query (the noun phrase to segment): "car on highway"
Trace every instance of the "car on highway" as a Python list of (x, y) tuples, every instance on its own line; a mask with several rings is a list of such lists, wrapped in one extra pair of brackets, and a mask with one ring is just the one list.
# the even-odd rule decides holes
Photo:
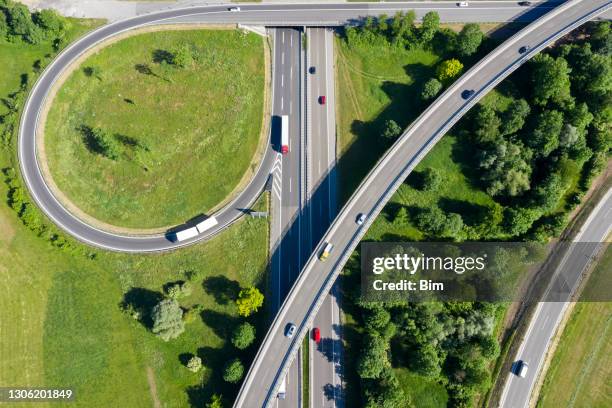
[(516, 371), (516, 375), (522, 378), (525, 378), (527, 374), (528, 370), (528, 363), (522, 360), (520, 360), (517, 365)]
[(517, 3), (519, 4), (517, 5), (522, 6), (530, 6), (533, 4), (529, 1), (521, 1)]
[(470, 97), (474, 95), (475, 91), (473, 90), (465, 90), (461, 92), (461, 97), (466, 100), (470, 98)]
[(313, 340), (314, 340), (316, 344), (320, 343), (321, 338), (320, 329), (317, 327), (316, 326), (313, 330), (312, 335)]
[(321, 95), (319, 98), (319, 102), (321, 105), (325, 105), (326, 103), (326, 97), (325, 95)]
[(309, 69), (309, 73), (311, 74), (315, 74), (316, 72), (316, 68), (315, 66), (311, 66)]
[(468, 7), (469, 5), (470, 4), (466, 1), (462, 1), (457, 3), (456, 2), (457, 7)]
[(285, 332), (285, 336), (290, 339), (293, 337), (297, 329), (296, 325), (292, 323), (289, 323), (286, 328)]
[(230, 7), (227, 9), (231, 12), (237, 12), (241, 11), (240, 7)]
[(326, 243), (324, 248), (319, 257), (319, 258), (321, 261), (325, 261), (327, 259), (333, 248), (333, 245), (330, 243)]
[(360, 213), (357, 218), (356, 221), (356, 222), (358, 225), (362, 225), (365, 221), (367, 217), (366, 214), (362, 213)]
[(529, 51), (531, 48), (530, 46), (526, 45), (527, 46), (523, 46), (519, 48), (519, 53), (522, 54), (523, 54)]

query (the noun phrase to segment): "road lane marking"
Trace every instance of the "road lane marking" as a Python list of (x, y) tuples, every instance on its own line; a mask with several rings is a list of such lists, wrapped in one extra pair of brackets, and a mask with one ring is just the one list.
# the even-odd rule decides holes
[(281, 54), (281, 65), (284, 65), (284, 51), (282, 51)]
[(281, 74), (281, 87), (284, 87), (284, 74)]
[(284, 98), (285, 97), (281, 96), (281, 111), (283, 110), (284, 104)]
[(282, 42), (284, 45), (285, 39), (285, 31), (280, 32), (282, 33)]

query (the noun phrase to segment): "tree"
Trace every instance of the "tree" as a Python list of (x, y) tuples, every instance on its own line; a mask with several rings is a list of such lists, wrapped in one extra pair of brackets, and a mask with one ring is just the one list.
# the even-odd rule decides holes
[(521, 235), (528, 231), (531, 227), (536, 219), (540, 218), (541, 213), (538, 209), (526, 207), (511, 207), (506, 210), (505, 225), (506, 231), (514, 237)]
[(181, 68), (185, 68), (192, 65), (194, 61), (193, 53), (192, 48), (189, 44), (185, 43), (181, 43), (177, 48), (173, 50), (172, 55), (172, 61), (173, 65)]
[(234, 329), (232, 334), (231, 341), (234, 346), (239, 349), (245, 349), (252, 344), (255, 339), (256, 330), (254, 326), (247, 322), (243, 322)]
[(564, 124), (559, 136), (559, 143), (560, 147), (565, 148), (571, 147), (579, 140), (580, 134), (575, 126), (568, 124)]
[(438, 171), (433, 168), (429, 167), (423, 171), (422, 176), (422, 189), (425, 191), (435, 191), (441, 185), (442, 179)]
[(48, 38), (62, 36), (67, 26), (67, 20), (63, 17), (58, 14), (55, 10), (49, 9), (44, 9), (37, 12), (32, 15), (32, 19), (37, 25), (43, 29), (45, 33)]
[(473, 122), (474, 130), (474, 138), (480, 145), (489, 142), (495, 142), (499, 134), (499, 130), (501, 123), (501, 121), (494, 110), (489, 105), (479, 105)]
[(437, 70), (437, 76), (440, 81), (444, 83), (448, 82), (460, 74), (463, 68), (463, 64), (458, 60), (456, 59), (444, 60), (438, 67)]
[(437, 206), (431, 206), (433, 207), (424, 208), (419, 211), (415, 218), (415, 223), (420, 230), (436, 237), (447, 237), (456, 238), (459, 234), (463, 227), (463, 221), (460, 215), (455, 213), (451, 213), (447, 215)]
[(434, 11), (430, 11), (423, 16), (422, 23), (420, 30), (420, 39), (423, 44), (427, 43), (431, 41), (434, 37), (440, 26), (440, 18), (438, 13)]
[(502, 136), (513, 134), (520, 130), (524, 125), (525, 121), (531, 110), (530, 106), (525, 99), (520, 99), (518, 100), (513, 100), (508, 107), (502, 114), (502, 120), (500, 126), (500, 132)]
[(25, 5), (18, 3), (12, 3), (6, 8), (7, 18), (8, 16), (9, 34), (20, 37), (24, 40), (32, 44), (38, 44), (43, 40), (43, 36), (38, 26), (36, 26), (32, 20), (29, 9)]
[(393, 220), (394, 225), (401, 226), (403, 226), (407, 225), (408, 221), (408, 216), (406, 208), (402, 205), (398, 210)]
[(424, 85), (421, 94), (421, 99), (426, 101), (434, 98), (442, 90), (443, 86), (441, 82), (435, 78), (430, 78)]
[(567, 58), (572, 68), (572, 80), (574, 90), (585, 98), (600, 96), (604, 95), (612, 89), (612, 61), (609, 56), (592, 52), (590, 43), (579, 45), (575, 45), (571, 46)]
[(367, 330), (380, 332), (389, 324), (391, 317), (388, 311), (381, 305), (377, 305), (367, 310), (364, 316), (364, 325)]
[(196, 356), (192, 356), (188, 361), (186, 365), (187, 369), (195, 373), (199, 371), (202, 367), (202, 361), (200, 357)]
[(244, 374), (244, 367), (240, 359), (236, 358), (227, 362), (224, 368), (223, 375), (223, 379), (227, 382), (231, 383), (235, 383), (239, 382), (242, 378)]
[(238, 308), (238, 312), (240, 316), (247, 317), (258, 310), (263, 304), (264, 296), (257, 288), (253, 287), (247, 287), (249, 288), (242, 289), (239, 293), (238, 299), (236, 301)]
[(388, 21), (388, 15), (384, 14), (381, 14), (377, 19), (377, 32), (384, 36), (389, 28)]
[(99, 128), (86, 128), (85, 131), (88, 141), (89, 147), (95, 152), (111, 160), (116, 160), (120, 157), (121, 151), (121, 145), (111, 133)]
[(365, 403), (364, 408), (402, 408), (408, 406), (412, 406), (403, 391), (392, 368), (387, 366), (382, 372), (378, 380), (365, 381), (363, 387)]
[(362, 378), (378, 378), (381, 374), (384, 368), (390, 365), (388, 360), (387, 351), (388, 345), (382, 337), (374, 331), (370, 333), (366, 334), (357, 363), (357, 373)]
[(553, 110), (545, 110), (538, 114), (534, 119), (535, 125), (530, 135), (527, 136), (526, 141), (527, 145), (533, 148), (536, 154), (541, 156), (546, 157), (559, 146), (559, 138), (563, 125), (563, 115), (561, 112)]
[(186, 297), (192, 294), (192, 290), (190, 282), (180, 282), (170, 285), (166, 290), (167, 296), (173, 299), (178, 299)]
[(185, 328), (182, 318), (183, 312), (176, 300), (172, 299), (164, 299), (155, 306), (152, 311), (152, 315), (153, 325), (152, 332), (165, 341), (176, 338), (177, 337), (184, 332)]
[(418, 372), (422, 375), (433, 378), (437, 377), (440, 373), (441, 369), (441, 362), (436, 348), (430, 343), (420, 345), (415, 351), (414, 360), (414, 366)]
[(476, 52), (482, 41), (484, 36), (478, 24), (470, 23), (465, 25), (459, 33), (456, 38), (456, 50), (460, 55), (467, 56), (474, 54)]
[(531, 82), (534, 102), (538, 105), (545, 105), (549, 100), (560, 106), (565, 106), (571, 101), (570, 84), (570, 79), (569, 75), (571, 71), (566, 60), (560, 57), (556, 59), (547, 54), (540, 53), (533, 58), (533, 69), (531, 77)]
[(0, 40), (4, 40), (6, 36), (9, 31), (9, 27), (6, 19), (6, 15), (2, 12), (0, 10)]
[(206, 403), (205, 408), (223, 408), (222, 399), (222, 395), (218, 394), (213, 394), (210, 399), (209, 402)]
[(480, 338), (479, 343), (483, 357), (490, 359), (495, 358), (499, 355), (500, 349), (499, 344), (495, 337), (491, 336), (484, 336)]
[(566, 189), (561, 176), (559, 173), (550, 173), (547, 177), (538, 184), (534, 190), (534, 197), (532, 207), (538, 208), (543, 213), (547, 213), (555, 209), (559, 201), (563, 195)]
[(477, 159), (478, 165), (484, 172), (481, 178), (485, 185), (487, 193), (493, 196), (505, 195), (508, 196), (517, 196), (530, 189), (530, 183), (531, 167), (528, 163), (531, 158), (531, 150), (525, 148), (520, 144), (516, 144), (502, 140), (497, 144), (493, 145), (491, 149), (483, 150)]
[(382, 133), (382, 136), (386, 139), (392, 141), (398, 137), (402, 132), (402, 129), (394, 120), (390, 119), (385, 122), (384, 129)]

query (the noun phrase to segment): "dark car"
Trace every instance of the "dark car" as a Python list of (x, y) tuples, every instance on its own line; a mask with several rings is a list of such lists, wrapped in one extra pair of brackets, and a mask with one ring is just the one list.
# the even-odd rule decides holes
[(519, 53), (522, 54), (523, 54), (529, 51), (532, 48), (529, 46), (523, 46), (519, 48)]
[(519, 4), (517, 5), (522, 6), (530, 6), (533, 4), (529, 1), (521, 1), (517, 3)]
[(323, 95), (319, 97), (319, 102), (321, 105), (325, 105), (326, 103), (326, 97), (327, 96)]
[(462, 98), (466, 100), (470, 98), (470, 97), (474, 95), (475, 91), (473, 90), (464, 90), (461, 94)]
[(309, 73), (311, 74), (315, 74), (316, 72), (316, 68), (315, 66), (311, 66), (309, 69)]

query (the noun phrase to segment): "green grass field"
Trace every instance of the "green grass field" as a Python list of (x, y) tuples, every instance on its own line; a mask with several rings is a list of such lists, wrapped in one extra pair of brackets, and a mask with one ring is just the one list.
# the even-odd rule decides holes
[(432, 52), (418, 49), (408, 51), (390, 47), (349, 47), (344, 40), (338, 38), (335, 45), (337, 52), (337, 88), (339, 105), (337, 109), (338, 149), (338, 168), (341, 181), (341, 202), (345, 201), (388, 146), (378, 136), (383, 123), (388, 119), (393, 119), (404, 128), (416, 117), (423, 107), (418, 101), (422, 83), (433, 75), (435, 65), (440, 58)]
[[(0, 211), (0, 225), (3, 233), (0, 239), (0, 288), (4, 294), (0, 299), (0, 330), (3, 334), (0, 349), (0, 383), (4, 386), (75, 386), (77, 398), (76, 407), (107, 407), (111, 406), (152, 407), (152, 387), (155, 383), (157, 398), (167, 407), (200, 406), (213, 390), (231, 398), (236, 389), (221, 380), (221, 368), (226, 358), (233, 355), (241, 355), (247, 363), (253, 348), (246, 353), (239, 353), (228, 344), (228, 333), (237, 321), (237, 310), (232, 300), (239, 286), (254, 284), (264, 288), (267, 259), (267, 219), (247, 219), (234, 226), (211, 242), (175, 252), (161, 255), (131, 255), (103, 253), (95, 260), (71, 256), (51, 247), (23, 227), (7, 207), (1, 206)], [(183, 279), (185, 271), (198, 271), (202, 277), (194, 283), (193, 294), (180, 303), (184, 308), (198, 303), (204, 306), (203, 312), (178, 339), (165, 343), (154, 336), (141, 324), (121, 312), (119, 306), (127, 292), (145, 305), (160, 296), (163, 284)], [(204, 374), (191, 374), (180, 362), (182, 353), (192, 353), (201, 356), (205, 369)], [(260, 336), (265, 329), (260, 323), (258, 327)]]
[[(112, 225), (134, 228), (157, 228), (179, 224), (214, 207), (227, 198), (251, 167), (260, 137), (262, 125), (265, 81), (264, 45), (261, 37), (232, 30), (190, 30), (143, 33), (117, 42), (91, 56), (69, 77), (56, 96), (48, 116), (45, 132), (45, 146), (51, 174), (57, 185), (74, 204), (87, 214)], [(112, 160), (94, 152), (87, 144), (83, 126), (106, 130), (124, 143), (119, 159)], [(196, 60), (185, 68), (178, 68), (165, 62), (176, 47), (189, 46)]]
[[(540, 394), (537, 406), (542, 408), (555, 407), (584, 407), (603, 408), (612, 406), (612, 339), (611, 335), (612, 323), (612, 302), (579, 302), (575, 306), (564, 330), (548, 370)], [(612, 267), (612, 251), (608, 250), (598, 265), (595, 273), (600, 278), (605, 274), (609, 274)], [(587, 283), (587, 291), (591, 283), (602, 285), (601, 278)]]

